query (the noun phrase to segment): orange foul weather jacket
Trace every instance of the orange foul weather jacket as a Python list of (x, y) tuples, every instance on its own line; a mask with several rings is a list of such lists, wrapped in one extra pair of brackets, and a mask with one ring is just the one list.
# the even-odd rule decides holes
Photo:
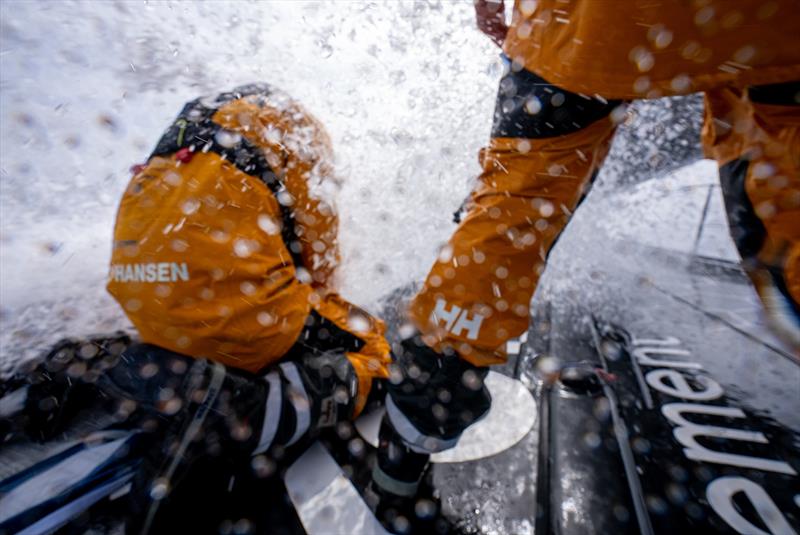
[(329, 138), (322, 125), (291, 98), (266, 85), (252, 85), (213, 97), (190, 101), (163, 137), (146, 164), (136, 171), (121, 201), (117, 217), (108, 287), (145, 341), (176, 352), (255, 372), (277, 362), (295, 342), (312, 310), (364, 341), (360, 350), (347, 355), (359, 378), (358, 411), (364, 405), (373, 377), (386, 377), (390, 351), (381, 322), (343, 300), (334, 290), (334, 271), (339, 260), (336, 241), (337, 217), (330, 199), (338, 186), (331, 167), (332, 153)]
[[(504, 343), (528, 329), (529, 305), (549, 251), (601, 165), (617, 125), (624, 117), (624, 101), (705, 91), (707, 109), (702, 139), (707, 156), (717, 159), (732, 233), (748, 272), (768, 310), (782, 305), (774, 300), (776, 288), (789, 295), (795, 308), (800, 302), (800, 19), (796, 0), (517, 0), (504, 49), (509, 66), (500, 84), (490, 145), (481, 151), (482, 172), (465, 217), (430, 272), (424, 286), (411, 305), (410, 314), (429, 345), (439, 350), (448, 345), (476, 366), (505, 361)], [(800, 350), (800, 340), (788, 338)]]

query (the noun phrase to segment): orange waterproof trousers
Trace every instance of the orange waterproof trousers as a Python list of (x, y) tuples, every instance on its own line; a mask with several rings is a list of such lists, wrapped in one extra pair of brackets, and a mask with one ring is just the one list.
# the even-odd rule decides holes
[(529, 304), (550, 250), (602, 163), (617, 124), (624, 116), (624, 100), (705, 90), (707, 103), (703, 140), (706, 154), (719, 162), (726, 201), (731, 218), (732, 234), (745, 261), (744, 265), (768, 305), (769, 288), (782, 287), (797, 305), (800, 301), (800, 135), (800, 32), (789, 2), (769, 2), (771, 9), (758, 11), (763, 1), (683, 2), (519, 0), (504, 49), (510, 58), (507, 73), (501, 80), (491, 142), (480, 154), (483, 170), (468, 206), (468, 213), (440, 255), (410, 307), (410, 316), (433, 349), (453, 348), (466, 360), (479, 366), (505, 362), (504, 342), (523, 333), (529, 325)]

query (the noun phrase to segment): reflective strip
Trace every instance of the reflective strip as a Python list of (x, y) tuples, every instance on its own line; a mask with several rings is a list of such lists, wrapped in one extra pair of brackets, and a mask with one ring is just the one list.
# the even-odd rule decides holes
[[(117, 459), (122, 457), (124, 449), (129, 446), (129, 437), (124, 436), (109, 442), (90, 446), (86, 443), (80, 443), (71, 448), (67, 448), (67, 456), (56, 462), (58, 454), (31, 468), (28, 476), (20, 477), (19, 481), (10, 483), (3, 485), (0, 507), (0, 530), (9, 526), (5, 525), (16, 517), (24, 517), (25, 513), (43, 506), (57, 503), (60, 496), (65, 496), (72, 491), (96, 484), (100, 474), (114, 469), (113, 464)], [(8, 533), (18, 531), (12, 528)]]
[(289, 446), (293, 444), (302, 437), (310, 427), (310, 406), (311, 402), (298, 371), (295, 363), (287, 362), (280, 364), (280, 368), (295, 390), (303, 396), (303, 401), (297, 399), (296, 396), (290, 396), (290, 400), (295, 410), (296, 416), (296, 428), (294, 434), (286, 445)]
[[(110, 481), (81, 495), (73, 501), (39, 519), (21, 531), (15, 532), (19, 535), (40, 535), (44, 533), (52, 533), (74, 518), (83, 513), (98, 501), (108, 496), (114, 492), (133, 479), (136, 471), (126, 470)], [(16, 526), (9, 526), (14, 530)]]
[(386, 396), (386, 408), (389, 419), (393, 426), (404, 442), (407, 447), (418, 453), (437, 453), (451, 448), (455, 446), (459, 439), (460, 435), (450, 439), (444, 439), (422, 434), (408, 419), (395, 404), (391, 396)]
[(409, 482), (396, 479), (382, 471), (377, 464), (373, 467), (372, 478), (373, 482), (384, 490), (397, 496), (412, 497), (416, 495), (419, 485), (418, 481)]
[(259, 454), (267, 450), (271, 445), (277, 431), (282, 409), (282, 404), (281, 385), (279, 376), (277, 372), (271, 372), (263, 378), (269, 383), (269, 389), (267, 399), (265, 406), (265, 411), (259, 443), (253, 455)]

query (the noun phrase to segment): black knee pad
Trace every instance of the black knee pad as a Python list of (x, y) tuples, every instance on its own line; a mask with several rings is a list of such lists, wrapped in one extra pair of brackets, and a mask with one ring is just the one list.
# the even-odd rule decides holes
[(548, 82), (532, 72), (523, 69), (517, 70), (509, 69), (501, 80), (495, 110), (492, 131), (492, 138), (504, 137), (511, 138), (542, 139), (574, 133), (609, 115), (623, 101), (617, 100), (605, 100), (573, 93)]
[(484, 383), (489, 368), (477, 367), (455, 355), (443, 355), (436, 352), (423, 343), (418, 336), (402, 341), (402, 352), (395, 363), (400, 372), (401, 381), (389, 383), (387, 401), (387, 414), (394, 427), (412, 449), (422, 452), (440, 451), (453, 446), (465, 429), (483, 417), (490, 410), (491, 396)]

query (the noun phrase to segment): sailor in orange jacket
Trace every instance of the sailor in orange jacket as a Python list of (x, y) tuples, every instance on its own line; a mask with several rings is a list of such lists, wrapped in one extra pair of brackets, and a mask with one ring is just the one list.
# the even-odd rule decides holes
[[(800, 351), (800, 87), (800, 22), (795, 3), (785, 0), (516, 0), (511, 27), (505, 27), (502, 2), (476, 1), (479, 28), (503, 46), (508, 68), (500, 83), (490, 145), (481, 151), (482, 173), (467, 208), (467, 214), (436, 261), (410, 307), (410, 315), (421, 335), (403, 343), (405, 368), (452, 373), (447, 399), (472, 395), (468, 417), (446, 402), (407, 372), (400, 386), (390, 385), (387, 402), (389, 421), (423, 466), (425, 454), (449, 447), (488, 406), (488, 397), (477, 382), (489, 365), (506, 362), (505, 342), (522, 334), (529, 326), (529, 306), (549, 252), (602, 164), (617, 125), (624, 116), (624, 101), (705, 91), (707, 115), (702, 137), (707, 156), (717, 159), (733, 237), (776, 330)], [(420, 406), (442, 405), (444, 412), (419, 411)], [(448, 361), (446, 367), (424, 364)], [(399, 478), (413, 479), (408, 470)]]
[[(138, 166), (120, 204), (116, 222), (108, 288), (137, 329), (144, 344), (128, 349), (123, 360), (132, 364), (114, 367), (103, 380), (137, 400), (140, 390), (180, 391), (193, 412), (186, 419), (212, 430), (228, 450), (260, 455), (304, 441), (321, 429), (355, 417), (363, 409), (375, 379), (387, 378), (390, 352), (382, 323), (337, 295), (334, 275), (338, 264), (337, 219), (332, 197), (338, 186), (333, 170), (331, 144), (323, 126), (290, 97), (267, 85), (256, 84), (188, 103), (161, 139), (145, 165)], [(132, 524), (141, 531), (152, 529), (159, 500), (144, 488), (134, 489)], [(159, 474), (162, 458), (146, 464), (138, 481), (174, 480), (174, 473)], [(166, 441), (196, 442), (180, 424), (178, 435)], [(184, 453), (174, 466), (187, 466), (193, 455)]]
[(339, 185), (333, 172), (331, 143), (323, 126), (297, 103), (279, 91), (266, 85), (252, 85), (188, 103), (158, 144), (147, 163), (137, 169), (121, 201), (116, 222), (108, 288), (136, 327), (143, 341), (182, 354), (202, 358), (251, 372), (259, 372), (279, 362), (296, 343), (305, 325), (323, 320), (353, 339), (346, 356), (359, 376), (358, 413), (366, 400), (373, 377), (386, 377), (389, 351), (381, 322), (343, 300), (335, 291), (334, 274), (338, 264), (337, 217), (331, 197)]

